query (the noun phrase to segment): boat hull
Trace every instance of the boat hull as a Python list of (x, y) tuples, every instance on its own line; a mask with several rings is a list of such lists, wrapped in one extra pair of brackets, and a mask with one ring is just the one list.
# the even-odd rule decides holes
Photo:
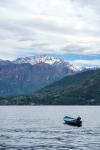
[(69, 121), (65, 121), (64, 124), (67, 124), (73, 126), (81, 127), (82, 125), (82, 121), (78, 123), (76, 122)]

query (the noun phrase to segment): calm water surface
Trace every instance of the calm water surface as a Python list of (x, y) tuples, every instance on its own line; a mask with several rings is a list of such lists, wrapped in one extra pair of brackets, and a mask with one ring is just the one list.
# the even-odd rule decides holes
[[(98, 106), (0, 106), (0, 150), (100, 150), (100, 107)], [(81, 127), (74, 127), (66, 125), (63, 124), (63, 116), (68, 115), (76, 118), (79, 114), (82, 118), (83, 122), (83, 126)]]

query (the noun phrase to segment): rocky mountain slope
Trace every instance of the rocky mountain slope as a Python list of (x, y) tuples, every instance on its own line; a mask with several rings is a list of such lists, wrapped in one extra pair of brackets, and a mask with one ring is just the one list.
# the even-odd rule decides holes
[(45, 55), (39, 55), (35, 56), (27, 57), (23, 58), (19, 58), (13, 61), (4, 60), (0, 60), (0, 96), (10, 96), (22, 94), (31, 94), (32, 92), (40, 89), (47, 85), (48, 85), (64, 77), (64, 76), (74, 74), (83, 70), (83, 68), (78, 66), (75, 66), (64, 60), (59, 58), (49, 57)]
[(11, 105), (9, 104), (16, 105), (32, 105), (34, 104), (39, 105), (43, 104), (41, 105), (100, 105), (100, 69), (96, 69), (98, 70), (88, 70), (90, 71), (83, 72), (69, 76), (67, 76), (60, 80), (38, 91), (29, 96), (25, 96), (21, 95), (22, 96), (9, 97), (4, 98), (6, 99), (0, 98), (0, 104), (3, 105)]

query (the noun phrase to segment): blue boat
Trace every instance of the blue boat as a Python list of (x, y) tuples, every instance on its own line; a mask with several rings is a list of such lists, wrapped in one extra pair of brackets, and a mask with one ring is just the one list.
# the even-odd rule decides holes
[(78, 127), (82, 126), (82, 122), (80, 117), (74, 118), (67, 116), (65, 116), (64, 119), (64, 123), (70, 125), (74, 126), (78, 126)]

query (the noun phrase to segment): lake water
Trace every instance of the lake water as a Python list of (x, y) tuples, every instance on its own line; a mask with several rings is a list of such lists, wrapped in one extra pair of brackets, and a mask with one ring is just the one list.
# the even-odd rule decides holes
[[(100, 150), (100, 107), (98, 106), (0, 106), (0, 150)], [(83, 122), (83, 126), (81, 127), (74, 127), (63, 124), (63, 116), (68, 115), (76, 118), (79, 114), (82, 118)]]

